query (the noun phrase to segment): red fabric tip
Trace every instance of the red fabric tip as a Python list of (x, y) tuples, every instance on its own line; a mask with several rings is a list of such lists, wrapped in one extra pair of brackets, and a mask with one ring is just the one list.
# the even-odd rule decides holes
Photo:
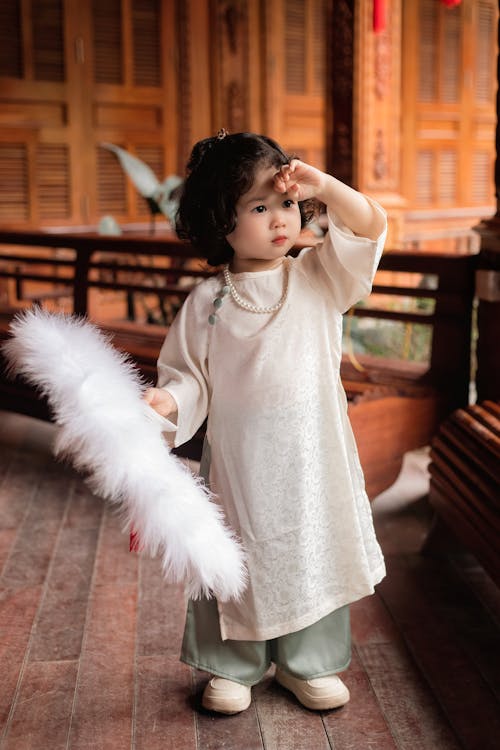
[(129, 547), (129, 551), (132, 552), (138, 552), (141, 550), (141, 546), (139, 537), (137, 532), (131, 530), (130, 534)]

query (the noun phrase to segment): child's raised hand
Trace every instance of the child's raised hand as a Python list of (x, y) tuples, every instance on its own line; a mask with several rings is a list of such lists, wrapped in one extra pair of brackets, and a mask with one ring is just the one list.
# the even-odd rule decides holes
[(177, 411), (177, 405), (174, 399), (169, 392), (159, 388), (148, 388), (143, 395), (144, 401), (163, 417), (167, 417), (171, 414)]
[(320, 200), (325, 187), (326, 183), (329, 178), (324, 172), (297, 159), (293, 159), (288, 165), (283, 165), (274, 177), (274, 186), (276, 191), (280, 193), (287, 193), (295, 200), (300, 201), (316, 197)]

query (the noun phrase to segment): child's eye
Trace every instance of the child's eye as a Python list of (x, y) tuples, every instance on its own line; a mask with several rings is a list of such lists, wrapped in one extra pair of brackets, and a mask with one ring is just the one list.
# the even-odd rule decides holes
[(293, 200), (289, 199), (288, 199), (283, 202), (283, 206), (286, 208), (289, 208), (294, 205), (295, 202)]
[(254, 206), (253, 212), (260, 213), (264, 213), (262, 212), (266, 211), (266, 207), (263, 205), (259, 205), (255, 207)]

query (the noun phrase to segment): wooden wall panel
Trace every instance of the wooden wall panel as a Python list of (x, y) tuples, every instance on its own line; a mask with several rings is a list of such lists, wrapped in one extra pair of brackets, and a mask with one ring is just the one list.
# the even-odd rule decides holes
[(265, 31), (265, 68), (263, 99), (265, 103), (264, 122), (265, 131), (281, 143), (285, 149), (322, 168), (326, 168), (326, 67), (328, 20), (326, 0), (272, 0), (266, 4), (263, 20)]
[(400, 232), (402, 210), (405, 203), (403, 192), (401, 168), (401, 99), (400, 94), (402, 86), (401, 67), (402, 25), (402, 0), (385, 0), (385, 24), (376, 32), (373, 27), (373, 4), (365, 0), (357, 2), (357, 14), (355, 32), (354, 101), (354, 141), (356, 145), (353, 157), (353, 181), (359, 189), (379, 200), (389, 213), (389, 244), (394, 245)]
[(95, 225), (104, 213), (111, 213), (121, 222), (146, 222), (147, 206), (124, 176), (114, 156), (100, 147), (101, 142), (114, 142), (146, 160), (161, 181), (167, 174), (182, 173), (193, 143), (223, 128), (269, 133), (287, 149), (320, 166), (331, 167), (337, 176), (378, 198), (389, 211), (391, 245), (443, 228), (462, 231), (491, 209), (493, 198), (493, 150), (496, 113), (494, 106), (497, 4), (495, 0), (465, 0), (452, 10), (436, 0), (385, 0), (386, 24), (377, 34), (373, 28), (373, 0), (88, 0), (4, 0), (0, 5), (0, 165), (4, 165), (0, 193), (5, 199), (0, 211), (2, 223)]
[[(26, 0), (22, 3), (5, 0), (0, 10), (0, 25), (8, 54), (0, 54), (0, 138), (4, 141), (3, 158), (12, 166), (17, 153), (17, 173), (26, 183), (9, 210), (4, 207), (2, 220), (37, 224), (96, 224), (104, 213), (114, 213), (118, 221), (147, 220), (147, 209), (121, 171), (115, 157), (99, 148), (102, 142), (114, 142), (135, 153), (154, 157), (151, 165), (160, 180), (179, 169), (176, 63), (175, 0), (94, 0), (85, 4), (77, 0)], [(3, 183), (0, 189), (4, 194), (9, 188)], [(10, 131), (15, 131), (15, 142), (10, 137)], [(23, 207), (15, 201), (28, 201)]]
[[(449, 8), (434, 0), (404, 3), (403, 63), (404, 68), (402, 96), (403, 108), (403, 192), (408, 204), (401, 239), (419, 238), (421, 246), (432, 247), (432, 236), (437, 235), (442, 246), (442, 236), (459, 237), (484, 216), (494, 212), (494, 132), (496, 117), (494, 90), (498, 7), (495, 0), (463, 0), (460, 5)], [(470, 243), (476, 241), (470, 231)]]

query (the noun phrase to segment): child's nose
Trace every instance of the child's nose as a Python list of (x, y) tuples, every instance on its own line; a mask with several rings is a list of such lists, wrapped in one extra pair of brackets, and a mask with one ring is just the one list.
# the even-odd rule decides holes
[(276, 211), (273, 215), (272, 220), (272, 226), (275, 227), (284, 226), (285, 224), (285, 218), (284, 213), (280, 211)]

